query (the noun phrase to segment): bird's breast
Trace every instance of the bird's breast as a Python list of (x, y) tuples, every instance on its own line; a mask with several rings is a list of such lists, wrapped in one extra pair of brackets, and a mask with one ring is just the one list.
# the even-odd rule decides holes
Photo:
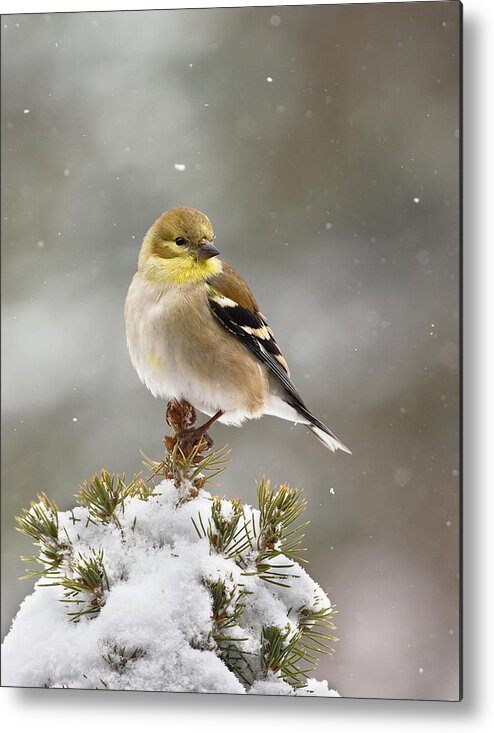
[(172, 399), (186, 399), (204, 412), (211, 414), (219, 410), (250, 415), (262, 413), (267, 387), (267, 379), (260, 364), (240, 342), (218, 323), (209, 306), (204, 285), (165, 287), (149, 281), (138, 271), (132, 282), (127, 296), (125, 312), (128, 349), (133, 364), (141, 380), (154, 395)]
[(179, 364), (180, 344), (186, 327), (183, 300), (173, 287), (169, 288), (149, 282), (137, 273), (130, 286), (126, 301), (125, 315), (127, 342), (131, 360), (140, 378), (154, 395), (176, 396), (180, 387), (180, 373)]

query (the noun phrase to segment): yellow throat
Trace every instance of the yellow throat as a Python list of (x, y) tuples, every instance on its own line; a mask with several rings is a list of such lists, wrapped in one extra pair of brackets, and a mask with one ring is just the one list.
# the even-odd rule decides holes
[(165, 285), (178, 285), (189, 284), (204, 281), (222, 271), (222, 263), (218, 257), (214, 257), (204, 260), (197, 259), (185, 251), (182, 256), (168, 258), (157, 255), (152, 252), (152, 245), (146, 236), (143, 243), (139, 257), (139, 268), (147, 277), (155, 282)]

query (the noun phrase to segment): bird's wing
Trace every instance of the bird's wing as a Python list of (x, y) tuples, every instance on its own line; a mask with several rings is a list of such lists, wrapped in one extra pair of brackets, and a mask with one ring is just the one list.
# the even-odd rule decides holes
[(299, 409), (306, 410), (301, 397), (290, 379), (289, 368), (275, 339), (272, 330), (258, 307), (253, 295), (248, 286), (238, 273), (230, 266), (223, 263), (223, 271), (209, 280), (208, 285), (208, 299), (210, 307), (213, 313), (223, 326), (237, 338), (267, 367), (269, 371), (285, 389), (290, 404)]
[(211, 310), (220, 323), (242, 343), (266, 366), (269, 372), (284, 389), (286, 402), (293, 407), (301, 418), (308, 423), (309, 428), (323, 444), (332, 451), (340, 449), (348, 453), (352, 452), (329, 429), (308, 410), (299, 394), (291, 381), (288, 366), (265, 318), (259, 309), (252, 293), (243, 279), (231, 266), (223, 263), (223, 270), (208, 281), (208, 299)]

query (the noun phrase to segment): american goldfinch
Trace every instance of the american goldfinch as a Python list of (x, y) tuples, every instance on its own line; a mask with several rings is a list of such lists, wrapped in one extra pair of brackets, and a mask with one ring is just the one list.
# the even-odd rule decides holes
[(331, 431), (308, 410), (291, 380), (288, 366), (268, 324), (247, 284), (234, 268), (220, 259), (212, 226), (207, 216), (193, 208), (181, 207), (168, 210), (156, 220), (144, 238), (138, 260), (138, 269), (130, 285), (125, 305), (126, 334), (130, 358), (141, 380), (153, 394), (171, 400), (185, 400), (212, 418), (199, 428), (203, 433), (217, 420), (226, 424), (240, 425), (244, 420), (268, 414), (306, 425), (329, 450), (351, 452)]

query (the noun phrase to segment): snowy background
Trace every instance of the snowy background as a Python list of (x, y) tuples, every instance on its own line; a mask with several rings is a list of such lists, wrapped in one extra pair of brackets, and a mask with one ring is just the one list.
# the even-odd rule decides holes
[(2, 450), (3, 634), (32, 583), (16, 581), (25, 566), (16, 558), (30, 551), (28, 542), (14, 531), (13, 517), (40, 489), (55, 497), (61, 509), (71, 506), (79, 483), (101, 467), (130, 474), (140, 468), (139, 447), (153, 457), (160, 453), (164, 409), (140, 384), (126, 354), (122, 310), (141, 238), (156, 216), (170, 206), (185, 204), (204, 210), (213, 222), (222, 254), (248, 278), (291, 364), (293, 378), (308, 403), (353, 450), (354, 456), (331, 455), (301, 429), (269, 417), (238, 430), (219, 426), (213, 431), (218, 444), (229, 441), (235, 457), (223, 480), (226, 494), (253, 501), (255, 479), (264, 474), (305, 487), (309, 501), (309, 570), (339, 608), (337, 654), (323, 662), (317, 677), (326, 678), (345, 696), (453, 698), (458, 694), (458, 4), (451, 2), (357, 6), (12, 16), (2, 19), (2, 297)]

